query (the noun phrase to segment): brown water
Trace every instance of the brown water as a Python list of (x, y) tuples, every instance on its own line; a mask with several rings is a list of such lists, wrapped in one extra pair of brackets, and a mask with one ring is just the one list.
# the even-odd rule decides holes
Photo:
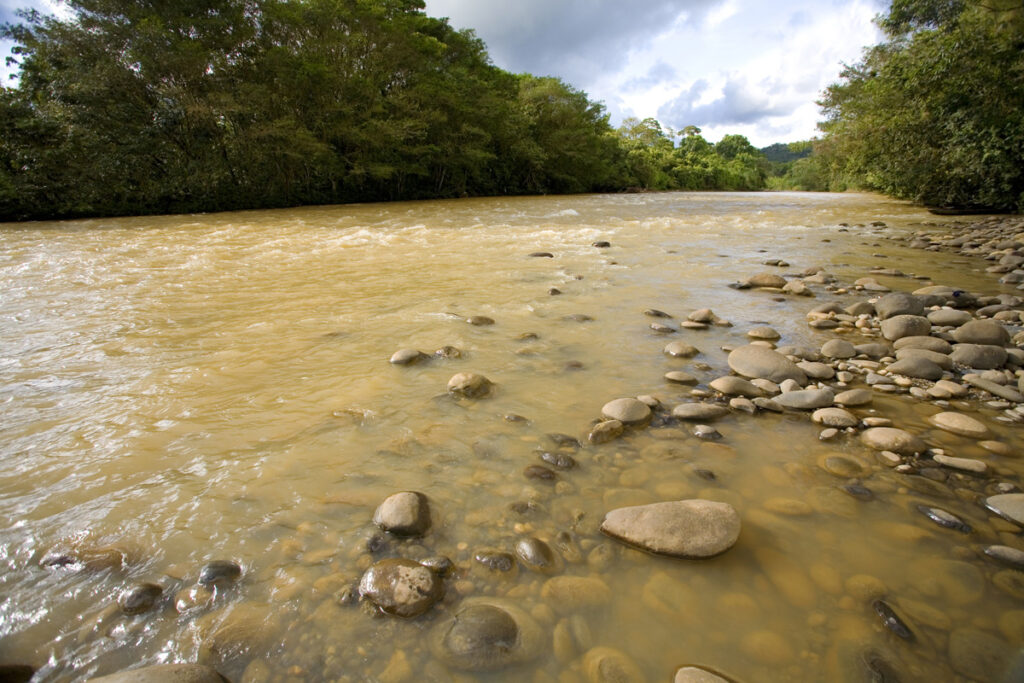
[[(769, 321), (788, 343), (819, 345), (834, 335), (808, 328), (803, 313), (831, 296), (818, 286), (816, 300), (725, 287), (763, 269), (766, 257), (785, 258), (795, 270), (822, 265), (848, 283), (877, 263), (990, 294), (999, 291), (984, 264), (905, 248), (884, 238), (918, 228), (928, 215), (909, 205), (866, 195), (768, 194), (657, 194), (471, 200), (9, 225), (0, 228), (0, 591), (0, 663), (26, 662), (40, 669), (35, 681), (77, 680), (145, 663), (208, 660), (234, 680), (587, 680), (580, 656), (594, 646), (612, 646), (632, 658), (650, 681), (668, 680), (683, 663), (709, 666), (742, 681), (871, 680), (865, 662), (882, 657), (906, 680), (955, 680), (946, 656), (950, 629), (971, 625), (1016, 650), (1024, 641), (1024, 578), (978, 556), (979, 544), (1021, 541), (974, 500), (990, 482), (954, 476), (943, 485), (895, 474), (851, 437), (824, 445), (806, 415), (732, 415), (715, 424), (725, 439), (702, 443), (681, 426), (656, 427), (573, 453), (580, 465), (549, 484), (522, 476), (551, 431), (584, 437), (606, 400), (653, 393), (672, 406), (692, 390), (664, 382), (665, 371), (685, 368), (704, 383), (727, 372), (723, 346), (744, 344), (746, 330)], [(700, 562), (658, 558), (625, 548), (596, 531), (605, 512), (613, 507), (692, 497), (731, 502), (745, 525), (738, 545), (717, 559)], [(512, 600), (539, 621), (546, 643), (532, 663), (490, 674), (449, 673), (428, 651), (428, 634), (470, 594)], [(444, 601), (418, 619), (378, 618), (338, 597), (376, 557), (448, 555), (457, 564)], [(546, 577), (521, 567), (505, 576), (472, 561), (480, 550), (509, 550), (525, 534), (549, 541), (565, 560), (564, 574), (600, 578), (611, 589), (610, 603), (575, 610), (541, 596)], [(172, 604), (138, 617), (122, 617), (110, 605), (132, 580), (157, 581), (171, 594), (190, 588), (202, 563), (222, 557), (244, 565), (243, 581), (208, 605), (179, 616)], [(428, 494), (435, 523), (425, 538), (368, 550), (374, 509), (388, 494), (411, 489)], [(938, 407), (881, 397), (858, 415), (885, 415), (955, 455), (986, 458), (1004, 480), (1017, 481), (1022, 464), (981, 451), (972, 441), (931, 431), (924, 419)], [(707, 306), (735, 326), (658, 336), (641, 311), (655, 307), (678, 317)], [(855, 501), (817, 462), (836, 450), (861, 461), (873, 502)], [(459, 403), (443, 397), (449, 376), (462, 371), (482, 372), (498, 385), (489, 399)], [(446, 344), (461, 348), (464, 356), (401, 369), (387, 363), (392, 351), (409, 346), (430, 353)], [(252, 622), (226, 655), (202, 646), (211, 622)], [(885, 631), (870, 602), (883, 595), (914, 628), (914, 643)], [(914, 509), (921, 502), (942, 506), (974, 525), (970, 536), (937, 527)], [(675, 337), (696, 345), (703, 353), (691, 360), (667, 358), (661, 348)], [(85, 559), (89, 567), (43, 568), (39, 561), (61, 551)], [(1019, 449), (1019, 428), (994, 422), (999, 438)], [(914, 290), (920, 280), (878, 278), (897, 289)], [(496, 324), (478, 328), (462, 320), (467, 315), (489, 315)], [(886, 228), (839, 228), (879, 220)], [(586, 323), (562, 319), (578, 312), (594, 318)], [(541, 249), (555, 258), (527, 258)]]

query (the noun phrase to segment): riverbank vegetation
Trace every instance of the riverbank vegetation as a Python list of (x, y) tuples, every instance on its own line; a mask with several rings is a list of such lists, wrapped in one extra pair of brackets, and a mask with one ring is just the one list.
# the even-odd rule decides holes
[(486, 195), (665, 190), (874, 190), (936, 206), (1024, 210), (1024, 3), (1014, 0), (896, 0), (878, 20), (887, 41), (871, 48), (823, 94), (823, 138), (758, 150), (742, 135), (727, 135), (715, 145), (695, 125), (671, 131), (654, 119), (628, 119), (614, 130), (602, 105), (558, 78), (509, 73), (494, 66), (476, 35), (425, 15), (423, 0), (198, 0), (192, 3), (67, 0), (65, 18), (23, 12), (21, 24), (2, 26), (1, 35), (14, 41), (19, 78), (13, 87), (0, 87), (0, 220), (205, 211), (315, 204)]
[(821, 104), (828, 119), (821, 125), (825, 135), (817, 146), (815, 162), (830, 187), (855, 186), (942, 207), (1024, 211), (1024, 4), (1019, 0), (894, 0), (888, 12), (877, 19), (887, 41), (866, 50), (863, 60), (843, 70), (841, 80), (827, 89)]
[(483, 44), (472, 34), (424, 14), (421, 0), (202, 0), (183, 6), (176, 2), (126, 3), (113, 0), (69, 0), (67, 19), (25, 12), (22, 23), (4, 27), (3, 34), (14, 41), (21, 75), (15, 87), (0, 89), (0, 219), (183, 212), (433, 197), (665, 189), (764, 189), (771, 165), (742, 136), (728, 136), (715, 146), (702, 138), (697, 128), (686, 129), (677, 147), (674, 134), (650, 119), (612, 128), (602, 105), (559, 79), (506, 72), (491, 64)]

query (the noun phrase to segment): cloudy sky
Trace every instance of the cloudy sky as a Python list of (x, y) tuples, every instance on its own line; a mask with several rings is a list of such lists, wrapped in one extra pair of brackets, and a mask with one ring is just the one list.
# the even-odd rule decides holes
[(707, 139), (717, 141), (723, 134), (742, 133), (758, 146), (814, 137), (820, 114), (815, 102), (823, 88), (837, 79), (842, 63), (858, 61), (862, 48), (881, 39), (871, 19), (889, 5), (885, 0), (573, 0), (426, 0), (428, 14), (448, 17), (456, 28), (473, 28), (487, 44), (494, 63), (508, 70), (560, 77), (605, 104), (616, 126), (625, 116), (654, 117), (670, 128), (698, 125)]
[[(429, 15), (449, 17), (454, 27), (474, 29), (486, 43), (494, 63), (510, 71), (558, 76), (606, 105), (615, 126), (626, 116), (654, 117), (670, 128), (698, 125), (707, 139), (717, 141), (724, 134), (741, 133), (759, 146), (814, 137), (820, 114), (815, 102), (823, 88), (837, 78), (843, 62), (856, 62), (863, 47), (881, 39), (871, 20), (889, 4), (884, 0), (577, 0), (426, 0)], [(16, 6), (54, 7), (52, 0), (0, 0), (0, 22), (11, 20)]]

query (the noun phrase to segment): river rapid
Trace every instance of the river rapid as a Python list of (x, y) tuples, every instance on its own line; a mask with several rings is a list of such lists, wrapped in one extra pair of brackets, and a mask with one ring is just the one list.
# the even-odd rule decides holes
[[(894, 290), (909, 291), (934, 282), (988, 294), (1017, 291), (997, 283), (985, 260), (909, 248), (900, 238), (937, 219), (910, 205), (866, 194), (668, 193), (443, 201), (4, 225), (0, 233), (0, 664), (30, 664), (38, 681), (75, 681), (147, 664), (203, 661), (234, 681), (601, 681), (617, 666), (636, 680), (668, 681), (682, 665), (701, 665), (739, 682), (965, 680), (950, 667), (950, 633), (961, 626), (987, 635), (971, 656), (1010, 657), (1024, 642), (1024, 577), (979, 555), (979, 543), (1021, 545), (1016, 527), (986, 512), (970, 494), (990, 492), (982, 479), (961, 485), (915, 476), (916, 488), (850, 433), (824, 443), (807, 413), (733, 412), (714, 423), (721, 440), (697, 439), (688, 425), (664, 419), (598, 446), (585, 441), (605, 402), (651, 394), (670, 407), (688, 399), (695, 386), (666, 382), (664, 373), (681, 369), (696, 377), (698, 392), (728, 371), (726, 349), (746, 344), (749, 329), (770, 324), (786, 343), (818, 348), (837, 334), (807, 326), (806, 312), (818, 303), (867, 299), (813, 285), (814, 298), (726, 287), (763, 270), (785, 275), (819, 265), (846, 286), (881, 265), (918, 277), (876, 277)], [(636, 551), (598, 531), (612, 508), (692, 498), (728, 502), (743, 520), (737, 545), (712, 560), (674, 559)], [(438, 654), (438, 631), (468, 599), (496, 600), (520, 610), (539, 634), (521, 661), (493, 671), (460, 670)], [(451, 558), (442, 599), (420, 617), (381, 616), (353, 594), (362, 573), (382, 557)], [(1024, 466), (951, 434), (936, 434), (925, 419), (939, 409), (904, 395), (879, 395), (856, 416), (885, 417), (955, 455), (987, 460), (1001, 481), (1017, 482)], [(420, 491), (428, 498), (432, 525), (421, 538), (403, 539), (381, 532), (372, 521), (378, 504), (399, 491)], [(474, 558), (508, 552), (528, 536), (542, 540), (555, 552), (553, 574)], [(121, 613), (117, 596), (135, 582), (154, 582), (163, 590), (154, 607), (134, 617)], [(495, 383), (488, 398), (457, 401), (445, 392), (450, 376), (478, 372)], [(240, 579), (210, 592), (195, 586), (201, 566), (228, 559), (241, 567)], [(673, 327), (702, 307), (733, 324), (663, 334), (650, 329), (654, 321)], [(921, 503), (940, 506), (972, 525), (970, 535), (939, 527), (915, 509)], [(881, 597), (914, 632), (910, 640), (895, 635), (873, 605)], [(1020, 453), (1019, 426), (991, 421), (995, 438)], [(433, 359), (410, 367), (389, 364), (393, 351), (418, 348)], [(694, 358), (671, 358), (661, 350), (676, 339), (700, 349)], [(539, 451), (571, 456), (578, 466), (560, 470), (540, 460)], [(561, 593), (548, 586), (552, 576), (589, 580)], [(557, 446), (551, 433), (575, 436), (584, 447)], [(841, 489), (852, 482), (871, 490), (870, 502)], [(822, 463), (837, 452), (859, 470)], [(974, 403), (975, 415), (992, 418), (1000, 412)], [(538, 464), (554, 479), (523, 475)], [(469, 325), (471, 315), (491, 318), (493, 325)], [(785, 259), (790, 268), (764, 266), (770, 258)], [(653, 319), (644, 310), (660, 309), (673, 317)], [(448, 345), (462, 357), (433, 356)]]

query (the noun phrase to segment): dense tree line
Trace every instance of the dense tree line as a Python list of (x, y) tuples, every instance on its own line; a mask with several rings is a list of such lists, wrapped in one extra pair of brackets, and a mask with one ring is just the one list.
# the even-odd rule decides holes
[(886, 34), (886, 41), (867, 50), (862, 61), (843, 70), (841, 81), (828, 88), (821, 103), (828, 119), (822, 126), (826, 136), (818, 142), (814, 161), (823, 181), (832, 187), (859, 186), (945, 208), (1024, 210), (1024, 3), (1019, 0), (894, 0), (889, 10), (876, 21)]
[(0, 87), (0, 219), (202, 211), (342, 202), (482, 195), (649, 189), (761, 189), (766, 185), (767, 163), (745, 138), (730, 135), (714, 146), (694, 128), (683, 131), (681, 142), (651, 120), (632, 121), (616, 132), (602, 106), (559, 79), (510, 74), (492, 65), (483, 44), (471, 32), (454, 30), (445, 20), (427, 17), (419, 0), (67, 0), (68, 19), (24, 12), (22, 22), (2, 27), (3, 36), (13, 40), (20, 74), (15, 87)]

